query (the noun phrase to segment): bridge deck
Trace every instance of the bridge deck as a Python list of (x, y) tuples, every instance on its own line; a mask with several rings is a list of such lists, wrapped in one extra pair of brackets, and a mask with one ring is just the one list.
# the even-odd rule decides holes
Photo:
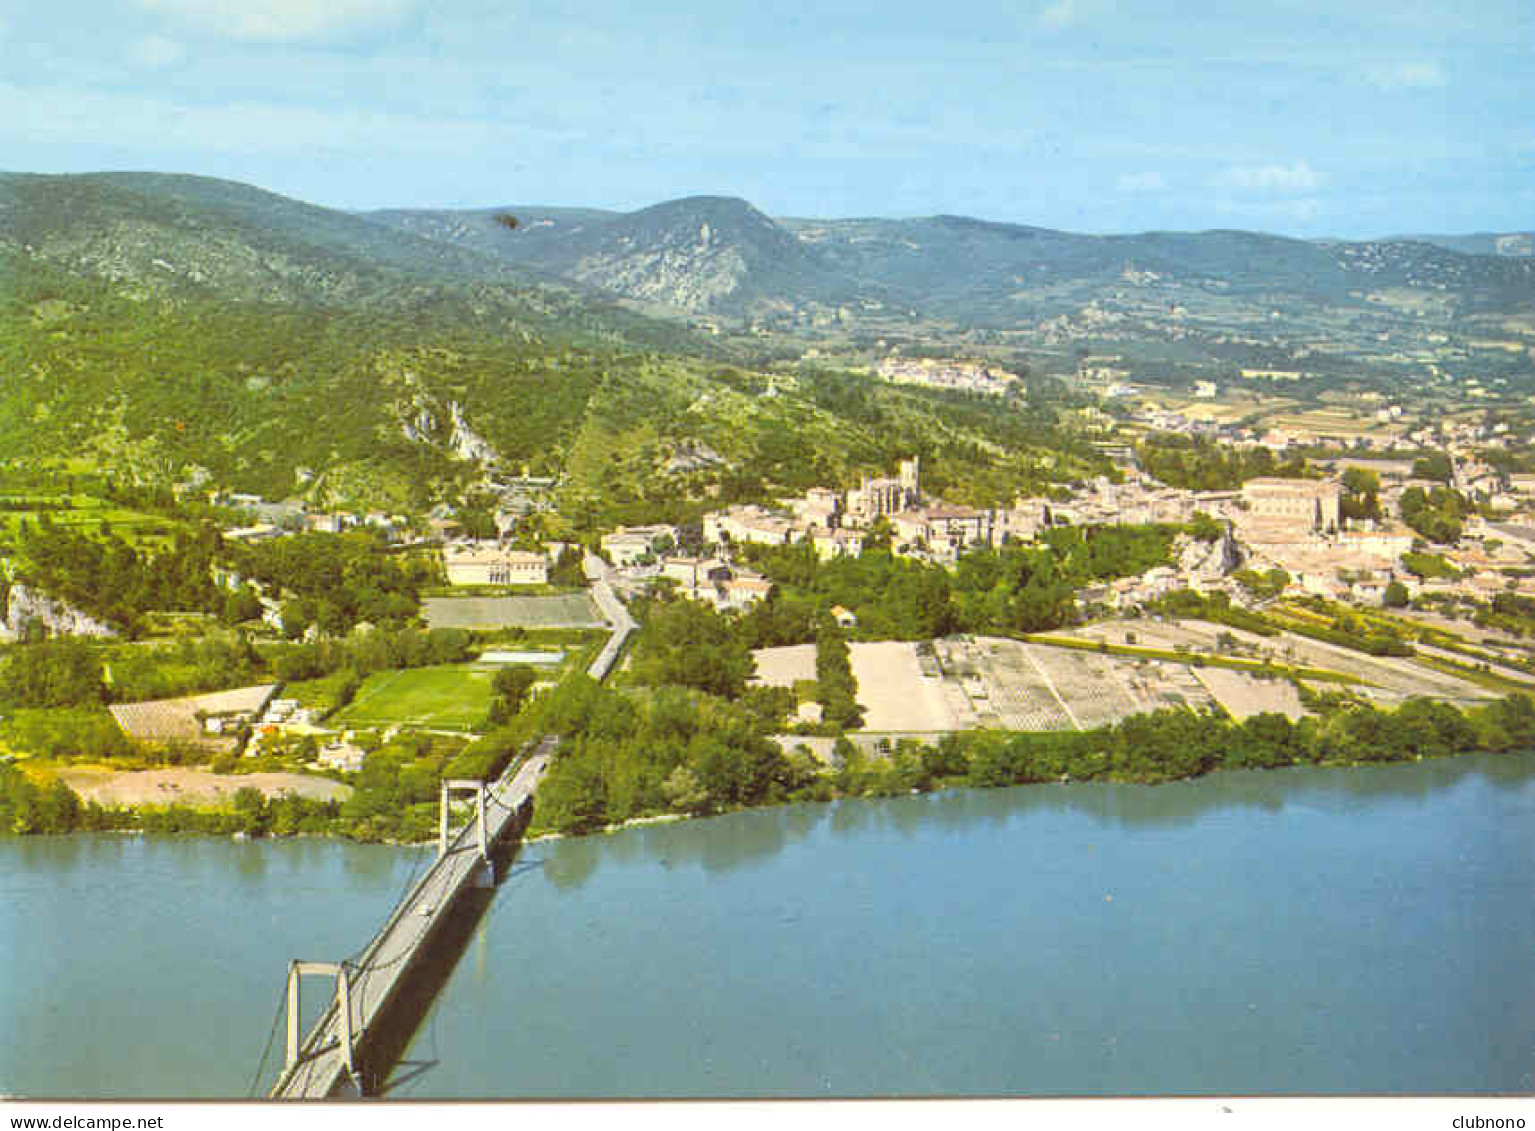
[[(396, 997), (410, 969), (461, 893), (473, 884), (481, 864), (476, 823), (472, 820), (449, 844), (448, 850), (418, 881), (376, 935), (350, 972), (351, 1028), (354, 1049), (366, 1043), (369, 1029)], [(270, 1094), (274, 1098), (326, 1098), (349, 1086), (338, 1005), (333, 1001), (303, 1042), (294, 1069), (281, 1073)], [(552, 755), (557, 740), (546, 737), (514, 773), (508, 773), (487, 791), (486, 818), (488, 844), (497, 844), (535, 789)]]

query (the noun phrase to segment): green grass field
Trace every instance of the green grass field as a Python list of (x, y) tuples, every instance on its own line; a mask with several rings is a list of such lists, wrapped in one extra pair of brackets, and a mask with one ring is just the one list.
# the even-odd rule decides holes
[(551, 596), (460, 597), (430, 596), (423, 598), (423, 613), (430, 627), (488, 629), (509, 627), (536, 628), (579, 626), (600, 626), (603, 622), (590, 597), (583, 592)]
[(482, 726), (490, 706), (492, 672), (469, 665), (446, 665), (434, 667), (376, 673), (366, 680), (351, 704), (332, 718), (328, 725), (348, 727), (383, 727), (394, 725), (425, 728), (475, 731)]
[[(157, 545), (167, 542), (175, 529), (175, 523), (162, 517), (120, 507), (107, 501), (84, 495), (66, 496), (51, 496), (22, 492), (12, 498), (28, 501), (37, 500), (51, 505), (46, 512), (54, 526), (74, 528), (88, 534), (94, 534), (104, 522), (115, 534), (134, 546)], [(23, 519), (37, 523), (40, 510), (0, 510), (0, 535), (10, 540)], [(59, 504), (65, 504), (63, 509), (53, 509)]]

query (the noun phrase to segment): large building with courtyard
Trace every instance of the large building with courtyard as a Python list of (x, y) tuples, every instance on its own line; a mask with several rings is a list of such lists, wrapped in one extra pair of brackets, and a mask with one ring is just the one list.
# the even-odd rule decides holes
[(451, 544), (443, 549), (444, 566), (449, 584), (457, 586), (486, 585), (539, 585), (548, 582), (548, 558), (539, 552), (505, 549), (494, 543), (479, 542)]
[(1242, 498), (1253, 518), (1272, 520), (1312, 531), (1338, 531), (1341, 527), (1341, 488), (1338, 484), (1315, 480), (1276, 478), (1258, 478), (1247, 481), (1242, 487)]

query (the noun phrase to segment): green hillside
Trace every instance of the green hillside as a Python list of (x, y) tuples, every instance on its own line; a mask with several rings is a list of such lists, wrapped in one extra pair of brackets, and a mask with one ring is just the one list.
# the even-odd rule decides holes
[[(140, 485), (214, 487), (335, 507), (417, 513), (485, 491), (496, 474), (564, 476), (565, 515), (586, 529), (631, 518), (687, 516), (721, 500), (763, 499), (816, 484), (849, 484), (914, 452), (963, 496), (1003, 500), (1020, 484), (1058, 479), (1101, 465), (1086, 444), (1059, 430), (1048, 406), (986, 403), (807, 369), (771, 377), (732, 365), (719, 346), (672, 323), (653, 321), (571, 287), (469, 278), (483, 256), (224, 182), (126, 175), (78, 178), (0, 177), (0, 266), (9, 282), (0, 301), (0, 449), (13, 466), (60, 466)], [(310, 264), (308, 272), (273, 273), (274, 258)], [(197, 276), (156, 266), (163, 261), (205, 265)]]
[[(343, 478), (376, 505), (422, 504), (432, 485), (460, 477), (441, 441), (450, 400), (490, 408), (476, 423), (510, 462), (546, 459), (573, 428), (601, 365), (601, 354), (576, 351), (551, 359), (547, 342), (512, 326), (496, 337), (476, 335), (472, 313), (458, 307), (409, 319), (304, 306), (230, 302), (201, 297), (133, 298), (109, 283), (75, 278), (12, 256), (6, 267), (15, 283), (0, 309), (0, 363), (12, 377), (0, 389), (0, 448), (13, 458), (38, 459), (68, 455), (141, 482), (179, 482), (201, 467), (211, 483), (281, 499), (300, 490), (299, 469)], [(407, 424), (427, 439), (411, 440)]]

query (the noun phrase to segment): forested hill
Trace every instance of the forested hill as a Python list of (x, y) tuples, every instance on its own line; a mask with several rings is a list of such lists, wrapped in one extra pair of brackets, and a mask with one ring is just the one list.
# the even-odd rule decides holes
[[(845, 485), (916, 453), (935, 492), (984, 506), (1103, 466), (1045, 379), (1004, 403), (887, 385), (820, 369), (809, 348), (823, 329), (878, 344), (889, 329), (925, 346), (962, 323), (1012, 322), (1025, 346), (1062, 350), (1163, 343), (1156, 365), (1190, 359), (1225, 377), (1253, 356), (1281, 367), (1332, 338), (1356, 370), (1369, 350), (1402, 352), (1396, 335), (1449, 331), (1479, 304), (1535, 304), (1535, 260), (1466, 255), (1420, 243), (1318, 244), (1239, 232), (1094, 237), (949, 217), (904, 221), (775, 221), (736, 197), (694, 197), (628, 213), (556, 209), (354, 217), (221, 180), (153, 174), (0, 177), (0, 460), (71, 460), (143, 483), (211, 485), (339, 507), (414, 511), (462, 500), (524, 470), (563, 479), (560, 513), (593, 530), (600, 522), (671, 520), (720, 502), (763, 500), (816, 484)], [(635, 305), (708, 323), (722, 307), (769, 323), (767, 334), (713, 335), (635, 311)], [(1284, 287), (1358, 308), (1346, 319), (1279, 310)], [(770, 380), (741, 362), (746, 357), (794, 358)], [(919, 307), (955, 320), (923, 324)], [(857, 325), (867, 315), (883, 328), (864, 335)]]
[(0, 177), (0, 472), (54, 465), (155, 486), (209, 486), (337, 508), (419, 514), (441, 503), (459, 506), (523, 471), (563, 479), (561, 511), (589, 530), (602, 523), (682, 517), (714, 500), (765, 500), (781, 489), (850, 482), (918, 452), (934, 479), (979, 500), (1000, 499), (1019, 484), (1079, 474), (1102, 461), (1083, 439), (1063, 434), (1048, 403), (996, 407), (814, 371), (772, 379), (732, 366), (718, 344), (673, 322), (652, 320), (575, 286), (471, 277), (475, 255), (413, 236), (219, 181), (116, 175), (78, 178)]
[(51, 268), (67, 277), (103, 280), (125, 297), (268, 304), (373, 312), (406, 319), (477, 323), (527, 339), (627, 341), (636, 345), (708, 353), (709, 345), (678, 328), (636, 315), (590, 288), (485, 253), (375, 223), (345, 212), (311, 205), (239, 183), (203, 177), (153, 173), (110, 173), (54, 176), (0, 172), (0, 250), (25, 267)]
[(510, 469), (556, 470), (583, 418), (587, 399), (607, 376), (654, 352), (708, 358), (716, 348), (678, 325), (641, 316), (575, 284), (547, 282), (499, 260), (230, 182), (153, 174), (0, 176), (0, 463), (61, 461), (146, 484), (199, 482), (281, 498), (302, 494), (315, 503), (415, 510), (456, 497), (484, 473), (481, 463), (463, 457), (479, 440), (489, 444)]
[(69, 176), (0, 174), (0, 239), (60, 268), (91, 273), (156, 294), (197, 289), (228, 299), (357, 303), (404, 284), (528, 281), (529, 276), (498, 259), (371, 224), (345, 213), (316, 207), (241, 184), (208, 178), (147, 173), (105, 173)]

